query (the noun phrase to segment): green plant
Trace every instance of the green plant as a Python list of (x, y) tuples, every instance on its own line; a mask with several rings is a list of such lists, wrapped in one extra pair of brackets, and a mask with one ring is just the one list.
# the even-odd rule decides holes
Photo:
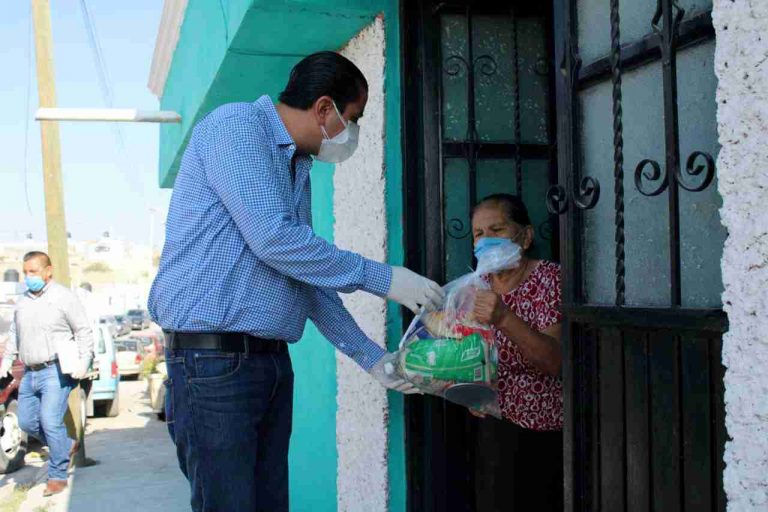
[(157, 365), (159, 361), (157, 357), (152, 355), (145, 357), (142, 363), (141, 368), (141, 375), (145, 378), (154, 373), (157, 373)]

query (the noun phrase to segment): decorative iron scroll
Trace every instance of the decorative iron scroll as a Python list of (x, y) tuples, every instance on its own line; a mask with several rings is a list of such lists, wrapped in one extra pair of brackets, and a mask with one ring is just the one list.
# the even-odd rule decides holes
[[(568, 209), (568, 203), (572, 202), (579, 209), (585, 210), (594, 208), (600, 197), (600, 185), (598, 180), (587, 176), (580, 180), (578, 188), (570, 194), (563, 185), (557, 184), (550, 187), (546, 194), (546, 203), (548, 211), (552, 214), (564, 214)], [(561, 74), (566, 77), (571, 91), (575, 91), (576, 83), (582, 61), (574, 44), (569, 44), (564, 49), (560, 69)]]

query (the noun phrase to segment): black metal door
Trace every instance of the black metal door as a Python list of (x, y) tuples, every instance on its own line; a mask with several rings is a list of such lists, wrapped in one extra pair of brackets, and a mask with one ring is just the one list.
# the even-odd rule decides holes
[[(554, 55), (550, 4), (533, 2), (453, 1), (416, 0), (402, 3), (404, 94), (405, 202), (408, 206), (406, 222), (407, 264), (440, 282), (447, 282), (466, 272), (472, 263), (470, 208), (485, 195), (503, 191), (523, 196), (537, 227), (536, 248), (538, 258), (558, 259), (557, 215), (548, 213), (544, 199), (548, 187), (557, 181), (554, 108)], [(496, 477), (502, 486), (504, 470), (476, 472), (475, 459), (480, 451), (492, 455), (506, 441), (459, 407), (431, 397), (409, 397), (406, 401), (409, 511), (466, 511), (491, 512), (477, 495), (478, 485)]]
[(719, 266), (725, 233), (719, 222), (714, 157), (718, 149), (715, 117), (714, 34), (710, 18), (711, 2), (704, 0), (555, 0), (556, 77), (559, 184), (548, 191), (549, 210), (560, 214), (561, 261), (564, 274), (565, 330), (564, 347), (566, 511), (725, 511), (722, 476), (725, 435), (723, 397), (722, 334), (728, 325), (720, 303), (721, 280)]

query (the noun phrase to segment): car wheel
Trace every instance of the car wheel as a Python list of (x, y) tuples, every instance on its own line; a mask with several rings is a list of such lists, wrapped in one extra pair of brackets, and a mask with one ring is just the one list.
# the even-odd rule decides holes
[(115, 390), (115, 399), (106, 402), (106, 417), (117, 417), (120, 411), (119, 404), (119, 390)]
[(5, 414), (0, 421), (0, 474), (5, 474), (13, 472), (23, 466), (27, 448), (27, 436), (20, 428), (17, 412), (18, 408), (17, 400), (14, 400), (9, 403)]

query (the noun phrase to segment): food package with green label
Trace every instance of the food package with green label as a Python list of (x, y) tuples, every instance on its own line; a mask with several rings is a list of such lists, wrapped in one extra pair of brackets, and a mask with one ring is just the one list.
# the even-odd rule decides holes
[(477, 289), (490, 289), (488, 275), (513, 268), (520, 263), (520, 249), (511, 251), (505, 247), (494, 247), (485, 251), (478, 261), (476, 270), (449, 283), (444, 288), (446, 299), (438, 311), (423, 312), (415, 317), (401, 340), (396, 369), (399, 374), (425, 393), (436, 395), (474, 410), (500, 417), (497, 401), (497, 366), (498, 356), (493, 327), (479, 323), (474, 317), (474, 306)]
[(404, 337), (398, 354), (397, 365), (398, 373), (425, 393), (440, 396), (475, 410), (485, 410), (496, 403), (497, 353), (492, 328), (478, 325), (467, 315), (457, 319), (456, 312), (447, 313), (443, 310), (421, 314), (415, 318)]

